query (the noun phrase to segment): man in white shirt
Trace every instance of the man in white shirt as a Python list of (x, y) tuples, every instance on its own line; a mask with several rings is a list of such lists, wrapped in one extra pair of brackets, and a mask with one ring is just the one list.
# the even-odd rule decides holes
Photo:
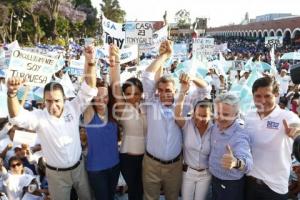
[(268, 77), (264, 77), (256, 80), (253, 85), (252, 90), (254, 100), (257, 110), (249, 112), (245, 120), (245, 128), (250, 135), (250, 145), (253, 158), (253, 169), (247, 174), (246, 189), (246, 200), (252, 200), (256, 199), (263, 200), (287, 200), (289, 176), (292, 162), (291, 158), (293, 141), (298, 132), (298, 128), (289, 128), (290, 124), (295, 123), (299, 124), (300, 120), (297, 115), (289, 111), (281, 109), (275, 102), (276, 96), (278, 96), (278, 86), (272, 78)]
[(40, 110), (28, 111), (21, 108), (16, 95), (19, 88), (24, 81), (19, 78), (14, 78), (8, 79), (8, 107), (11, 123), (27, 129), (36, 131), (39, 135), (43, 153), (46, 161), (47, 170), (46, 170), (51, 198), (57, 200), (65, 200), (70, 199), (71, 187), (75, 188), (80, 199), (91, 199), (90, 191), (87, 176), (81, 154), (82, 152), (79, 134), (79, 122), (80, 116), (92, 99), (97, 94), (95, 66), (94, 60), (95, 56), (94, 48), (90, 46), (85, 49), (85, 79), (77, 96), (71, 101), (66, 101), (62, 85), (58, 83), (52, 82), (47, 84), (44, 89), (44, 94), (45, 110)]
[(287, 70), (285, 69), (281, 69), (281, 70), (280, 74), (276, 77), (276, 79), (279, 84), (279, 93), (280, 97), (285, 95), (287, 93), (289, 85), (291, 79), (290, 76), (287, 75)]

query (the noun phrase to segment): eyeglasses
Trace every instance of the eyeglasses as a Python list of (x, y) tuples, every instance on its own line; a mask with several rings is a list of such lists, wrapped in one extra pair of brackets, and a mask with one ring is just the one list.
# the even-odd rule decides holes
[(12, 164), (11, 167), (14, 168), (17, 166), (18, 166), (18, 167), (22, 165), (21, 163), (15, 163), (17, 164)]

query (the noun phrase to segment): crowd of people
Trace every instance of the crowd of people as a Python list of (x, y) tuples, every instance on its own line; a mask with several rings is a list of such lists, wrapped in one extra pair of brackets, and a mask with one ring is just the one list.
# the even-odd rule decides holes
[[(158, 200), (162, 194), (168, 200), (194, 200), (279, 200), (296, 199), (300, 190), (300, 164), (292, 156), (293, 139), (300, 134), (299, 86), (292, 83), (289, 73), (290, 63), (281, 61), (276, 57), (276, 72), (270, 73), (262, 72), (251, 87), (255, 108), (242, 115), (240, 111), (240, 98), (228, 90), (232, 84), (247, 84), (253, 69), (232, 69), (222, 75), (217, 68), (210, 67), (205, 77), (198, 77), (193, 74), (183, 73), (178, 77), (179, 88), (172, 75), (180, 61), (172, 64), (169, 69), (164, 70), (164, 64), (172, 55), (172, 42), (168, 40), (161, 43), (158, 55), (142, 73), (141, 78), (132, 77), (121, 84), (122, 66), (120, 62), (120, 52), (116, 45), (111, 44), (109, 50), (109, 72), (105, 78), (96, 78), (95, 50), (93, 46), (86, 47), (83, 53), (85, 58), (84, 77), (74, 98), (67, 99), (63, 86), (55, 80), (44, 86), (43, 102), (35, 107), (25, 108), (16, 95), (26, 80), (14, 77), (6, 80), (7, 100), (9, 116), (1, 121), (0, 146), (0, 199), (19, 200), (35, 200), (49, 199), (58, 200), (81, 199), (111, 200), (115, 198), (120, 174), (125, 178), (129, 200)], [(271, 62), (271, 55), (258, 43), (236, 39), (226, 40), (231, 51), (223, 54), (226, 60), (247, 60)], [(21, 131), (37, 133), (38, 141), (33, 145), (13, 143), (16, 131)], [(62, 70), (54, 76), (57, 81), (66, 71)], [(278, 55), (284, 51), (279, 50)]]

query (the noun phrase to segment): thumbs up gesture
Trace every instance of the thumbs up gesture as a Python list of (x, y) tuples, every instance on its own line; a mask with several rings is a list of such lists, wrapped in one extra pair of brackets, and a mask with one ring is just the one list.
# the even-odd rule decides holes
[(223, 155), (222, 160), (221, 158), (221, 163), (224, 168), (227, 169), (231, 169), (235, 167), (237, 163), (237, 159), (235, 158), (231, 149), (230, 145), (227, 145), (226, 148), (227, 153)]

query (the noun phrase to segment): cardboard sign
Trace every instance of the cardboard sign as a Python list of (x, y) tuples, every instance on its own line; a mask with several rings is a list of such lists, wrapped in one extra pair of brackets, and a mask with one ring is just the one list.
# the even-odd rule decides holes
[(30, 147), (35, 145), (36, 143), (37, 138), (37, 134), (35, 133), (28, 132), (24, 131), (16, 130), (14, 135), (13, 142), (17, 144), (28, 144)]
[(125, 31), (123, 27), (123, 24), (114, 22), (110, 20), (105, 18), (106, 17), (102, 16), (102, 23), (103, 33), (102, 38), (105, 44), (110, 44), (112, 43), (117, 45), (119, 49), (120, 49), (124, 48), (125, 40)]
[(137, 44), (152, 44), (153, 28), (152, 22), (126, 22), (125, 26), (126, 40), (125, 44), (132, 44), (130, 45)]
[(24, 78), (27, 80), (27, 84), (33, 86), (38, 86), (42, 87), (49, 82), (50, 82), (52, 74), (55, 73), (56, 69), (57, 69), (56, 65), (58, 60), (53, 58), (42, 55), (24, 51), (22, 50), (14, 50), (12, 53), (8, 71), (7, 72), (7, 78), (13, 77), (17, 77)]
[(201, 56), (205, 56), (212, 55), (214, 51), (215, 46), (214, 45), (214, 38), (196, 38), (194, 39), (193, 40), (193, 55), (197, 57)]
[(265, 46), (268, 48), (270, 48), (275, 47), (273, 48), (281, 47), (283, 43), (283, 37), (281, 36), (274, 36), (272, 37), (265, 37)]

